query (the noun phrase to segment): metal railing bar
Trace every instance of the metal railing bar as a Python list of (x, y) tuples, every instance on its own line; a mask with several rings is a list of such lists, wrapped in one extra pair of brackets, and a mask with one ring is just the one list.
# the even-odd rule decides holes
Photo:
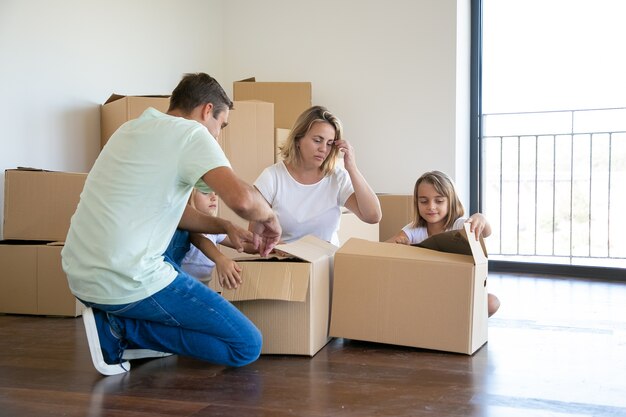
[[(625, 172), (626, 156), (620, 150), (626, 130), (610, 130), (605, 128), (622, 120), (622, 113), (584, 117), (583, 123), (609, 122), (603, 130), (583, 129), (574, 130), (576, 123), (582, 124), (578, 117), (582, 112), (598, 112), (603, 109), (568, 110), (570, 132), (535, 134), (485, 135), (481, 140), (490, 140), (489, 156), (492, 160), (491, 167), (486, 166), (494, 197), (488, 197), (489, 206), (494, 208), (493, 215), (499, 218), (497, 253), (488, 252), (500, 262), (513, 262), (517, 259), (539, 264), (553, 258), (556, 267), (578, 266), (591, 268), (612, 265), (625, 271), (626, 252), (617, 230), (611, 229), (621, 225), (622, 217), (614, 213), (618, 195), (612, 188)], [(531, 211), (534, 215), (533, 224), (529, 223)], [(607, 110), (626, 110), (625, 106)], [(494, 113), (493, 115), (520, 114), (516, 113)], [(548, 198), (552, 198), (551, 207), (546, 205)], [(564, 158), (566, 151), (570, 152), (569, 158)], [(584, 237), (584, 227), (589, 235)], [(548, 112), (524, 112), (540, 114)], [(508, 126), (512, 132), (515, 126)], [(590, 182), (584, 187), (584, 181)]]
[[(508, 257), (506, 256), (515, 257), (523, 257), (527, 258), (534, 257), (547, 257), (547, 255), (524, 254), (509, 252), (504, 253), (490, 254), (491, 257)], [(594, 255), (587, 255), (589, 256), (581, 255), (571, 256), (561, 255), (557, 255), (556, 258), (563, 258), (586, 259), (607, 259), (607, 257)], [(610, 260), (626, 260), (626, 257), (619, 256), (617, 257), (611, 257)]]
[(573, 207), (574, 173), (574, 136), (573, 132), (574, 128), (574, 114), (572, 111), (571, 116), (571, 123), (570, 146), (570, 195), (569, 230), (570, 236), (569, 243), (570, 247), (569, 254), (570, 263), (572, 262), (573, 248)]
[(521, 166), (521, 141), (518, 136), (517, 149), (517, 210), (516, 217), (517, 221), (516, 236), (516, 251), (519, 253), (520, 244), (519, 246), (520, 228), (520, 180), (521, 176), (520, 172)]
[(499, 247), (500, 253), (502, 250), (502, 244), (503, 238), (502, 240), (503, 234), (502, 230), (503, 220), (503, 206), (502, 202), (503, 194), (503, 180), (502, 176), (503, 162), (503, 145), (502, 138), (500, 138), (499, 145), (500, 156), (499, 162), (500, 166), (499, 167), (500, 176), (499, 177), (499, 192), (500, 196), (499, 213), (499, 217), (500, 221), (499, 226)]
[(556, 231), (556, 136), (552, 135), (552, 255), (555, 256), (555, 240), (554, 235)]
[(535, 163), (534, 176), (534, 227), (534, 254), (537, 254), (537, 246), (538, 214), (538, 169), (539, 163), (538, 159), (539, 155), (538, 150), (538, 145), (539, 141), (537, 136), (535, 136), (535, 152), (534, 159)]
[(557, 133), (553, 132), (547, 133), (541, 133), (514, 135), (516, 134), (508, 135), (498, 135), (488, 136), (490, 135), (483, 136), (483, 139), (500, 138), (502, 139), (507, 138), (521, 138), (543, 136), (563, 136), (574, 135), (597, 134), (615, 134), (626, 133), (626, 130), (612, 131), (597, 131), (593, 131), (585, 132), (586, 131), (572, 132), (563, 132)]
[(611, 255), (611, 182), (612, 178), (611, 174), (613, 170), (612, 171), (613, 149), (613, 134), (609, 132), (609, 169), (607, 185), (607, 200), (608, 200), (607, 204), (606, 237), (606, 247), (607, 249), (606, 254), (610, 259)]
[(534, 114), (557, 113), (571, 113), (588, 112), (603, 111), (622, 110), (626, 110), (626, 107), (609, 107), (605, 108), (583, 109), (550, 110), (542, 111), (531, 111), (513, 112), (491, 113), (485, 113), (481, 116), (501, 116), (506, 115), (529, 114)]

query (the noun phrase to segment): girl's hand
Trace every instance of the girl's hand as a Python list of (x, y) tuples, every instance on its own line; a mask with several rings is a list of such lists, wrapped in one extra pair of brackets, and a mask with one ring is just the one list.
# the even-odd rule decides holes
[(228, 222), (225, 227), (225, 228), (231, 247), (239, 252), (243, 252), (246, 245), (255, 249), (259, 248), (259, 237), (253, 233), (234, 224), (230, 222)]
[(471, 224), (470, 229), (471, 232), (474, 233), (476, 240), (479, 240), (481, 236), (486, 237), (490, 235), (491, 231), (489, 224), (485, 216), (480, 213), (474, 213), (466, 222)]
[(391, 243), (401, 244), (408, 245), (410, 244), (410, 241), (408, 237), (404, 231), (400, 231), (398, 234), (386, 240), (386, 242)]
[(410, 244), (408, 237), (404, 236), (397, 236), (394, 241), (396, 242), (394, 243), (408, 245)]
[(216, 264), (216, 270), (218, 278), (220, 284), (223, 288), (232, 289), (237, 289), (242, 282), (241, 278), (240, 273), (242, 269), (236, 262), (230, 259), (226, 258), (226, 259)]

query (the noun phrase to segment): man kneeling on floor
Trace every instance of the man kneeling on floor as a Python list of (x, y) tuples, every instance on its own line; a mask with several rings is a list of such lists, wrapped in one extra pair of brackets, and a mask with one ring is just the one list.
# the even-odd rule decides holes
[[(281, 228), (272, 210), (258, 191), (235, 175), (217, 140), (220, 130), (226, 126), (232, 102), (215, 79), (203, 73), (185, 75), (172, 94), (167, 115), (149, 107), (139, 118), (125, 123), (112, 136), (100, 154), (88, 176), (62, 252), (62, 260), (72, 293), (89, 308), (82, 313), (92, 358), (96, 370), (105, 375), (119, 374), (130, 369), (128, 360), (179, 354), (229, 366), (243, 366), (257, 359), (261, 351), (262, 337), (257, 328), (231, 304), (206, 286), (167, 262), (163, 255), (176, 229), (205, 233), (225, 233), (236, 246), (251, 245), (265, 256), (280, 239)], [(200, 213), (186, 203), (194, 186), (207, 191), (214, 190), (226, 205), (243, 218), (253, 222), (251, 232), (235, 226), (228, 221)]]

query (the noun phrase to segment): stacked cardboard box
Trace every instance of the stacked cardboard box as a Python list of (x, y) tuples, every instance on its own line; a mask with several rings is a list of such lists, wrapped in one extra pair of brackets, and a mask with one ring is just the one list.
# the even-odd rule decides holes
[(414, 210), (413, 195), (385, 194), (378, 194), (382, 212), (382, 219), (379, 225), (379, 240), (383, 242), (397, 234), (402, 228), (413, 220)]
[[(263, 170), (274, 163), (274, 103), (259, 101), (234, 101), (234, 109), (230, 111), (228, 126), (223, 130), (218, 140), (231, 164), (235, 173), (246, 182), (253, 183)], [(219, 204), (219, 216), (247, 229), (247, 222), (238, 216), (224, 204)]]
[(61, 266), (60, 252), (68, 230), (71, 218), (76, 208), (87, 174), (78, 173), (56, 172), (28, 169), (5, 170), (5, 186), (3, 236), (4, 240), (0, 241), (0, 267), (3, 272), (0, 282), (0, 312), (23, 314), (79, 316), (83, 307), (70, 292), (66, 278)]
[(233, 94), (234, 100), (259, 100), (274, 103), (274, 128), (291, 129), (298, 116), (305, 110), (311, 107), (312, 87), (310, 82), (259, 82), (258, 83), (254, 77), (234, 82), (233, 87)]
[(259, 100), (272, 103), (274, 104), (274, 126), (275, 130), (274, 134), (275, 162), (279, 161), (278, 149), (284, 142), (291, 128), (300, 114), (312, 106), (312, 87), (310, 82), (258, 82), (252, 77), (244, 80), (233, 82), (233, 92), (234, 100)]
[(151, 96), (128, 96), (116, 94), (112, 94), (106, 102), (101, 106), (101, 147), (104, 147), (112, 134), (124, 123), (129, 120), (139, 117), (148, 107), (152, 107), (162, 112), (168, 111), (170, 101), (169, 96), (149, 95)]
[(339, 243), (341, 246), (351, 238), (357, 238), (374, 241), (379, 241), (379, 224), (369, 224), (362, 221), (353, 213), (347, 210), (342, 212), (340, 220), (340, 227), (338, 231)]

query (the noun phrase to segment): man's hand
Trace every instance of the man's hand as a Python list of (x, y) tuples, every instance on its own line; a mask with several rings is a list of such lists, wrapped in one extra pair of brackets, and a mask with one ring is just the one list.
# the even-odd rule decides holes
[(267, 256), (279, 242), (282, 233), (282, 229), (276, 217), (272, 215), (271, 219), (265, 222), (250, 222), (250, 229), (258, 238), (258, 251), (261, 256)]

